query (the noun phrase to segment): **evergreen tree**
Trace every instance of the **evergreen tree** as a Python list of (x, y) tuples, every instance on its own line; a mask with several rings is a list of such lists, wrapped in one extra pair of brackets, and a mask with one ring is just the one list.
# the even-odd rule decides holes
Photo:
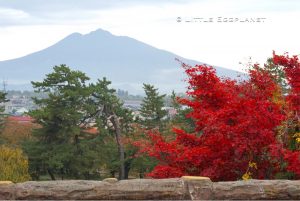
[[(115, 139), (115, 144), (117, 148), (118, 152), (118, 159), (114, 159), (110, 158), (108, 163), (110, 167), (115, 167), (115, 165), (112, 165), (111, 162), (115, 164), (117, 163), (112, 161), (118, 161), (119, 167), (119, 179), (124, 179), (128, 178), (129, 169), (126, 170), (126, 162), (125, 149), (123, 141), (124, 136), (131, 131), (131, 124), (133, 118), (130, 111), (122, 106), (123, 104), (116, 95), (115, 90), (108, 87), (112, 83), (105, 78), (101, 79), (94, 85), (92, 85), (93, 94), (92, 94), (95, 108), (94, 113), (96, 118), (98, 118), (98, 126), (101, 134), (108, 134), (108, 138), (113, 135)], [(110, 150), (112, 150), (114, 145), (109, 142), (106, 142), (105, 146), (110, 145)]]
[(171, 96), (171, 105), (174, 109), (179, 110), (181, 109), (181, 106), (178, 100), (178, 98), (174, 90), (173, 89)]
[(161, 95), (159, 95), (158, 89), (153, 86), (154, 85), (146, 84), (142, 84), (144, 85), (144, 89), (146, 96), (143, 100), (142, 104), (141, 105), (140, 111), (142, 118), (143, 118), (141, 123), (145, 126), (146, 129), (152, 129), (154, 128), (163, 129), (164, 124), (163, 123), (163, 118), (167, 115), (167, 111), (163, 110), (164, 104), (164, 100), (165, 94)]
[[(5, 93), (1, 91), (0, 92), (0, 104), (1, 104), (7, 101), (6, 98), (6, 93)], [(3, 112), (4, 111), (4, 107), (2, 104), (0, 107), (0, 112)]]
[(187, 132), (191, 132), (195, 127), (194, 121), (187, 115), (191, 112), (191, 108), (185, 106), (184, 108), (183, 105), (179, 102), (184, 98), (182, 97), (178, 97), (174, 91), (172, 91), (171, 98), (171, 105), (176, 111), (177, 112), (175, 116), (172, 118), (171, 123), (174, 126), (179, 127)]
[(2, 138), (1, 133), (2, 135), (2, 131), (4, 124), (6, 115), (4, 113), (5, 108), (4, 103), (8, 101), (6, 98), (6, 93), (5, 93), (1, 91), (0, 92), (0, 144), (3, 144), (5, 140), (3, 139)]
[(288, 87), (288, 85), (285, 73), (283, 68), (284, 67), (277, 64), (274, 64), (273, 58), (268, 58), (266, 63), (264, 64), (264, 68), (261, 68), (262, 71), (262, 69), (268, 71), (276, 83), (278, 83), (280, 87), (281, 86), (283, 93), (287, 93)]
[(31, 172), (35, 172), (37, 179), (40, 172), (47, 171), (52, 179), (55, 180), (55, 175), (59, 175), (63, 178), (66, 176), (74, 178), (81, 178), (83, 177), (87, 179), (90, 172), (97, 167), (97, 156), (95, 140), (90, 140), (91, 137), (84, 130), (85, 126), (88, 125), (89, 115), (90, 88), (85, 84), (89, 79), (85, 74), (79, 71), (73, 71), (65, 65), (54, 66), (54, 72), (48, 74), (42, 82), (31, 82), (37, 93), (41, 92), (48, 93), (48, 97), (44, 98), (33, 98), (34, 102), (39, 108), (29, 113), (41, 127), (35, 130), (33, 134), (35, 140), (25, 143), (25, 149), (29, 157)]

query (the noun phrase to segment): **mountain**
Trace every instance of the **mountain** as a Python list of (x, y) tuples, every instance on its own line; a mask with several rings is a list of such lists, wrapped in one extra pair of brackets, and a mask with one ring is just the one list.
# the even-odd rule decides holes
[[(105, 76), (112, 81), (114, 87), (127, 90), (132, 93), (142, 93), (142, 83), (150, 83), (154, 85), (164, 92), (170, 91), (173, 89), (177, 91), (184, 91), (185, 82), (183, 82), (184, 76), (183, 70), (175, 59), (175, 57), (186, 63), (193, 65), (200, 62), (186, 59), (168, 51), (162, 50), (126, 36), (116, 36), (102, 29), (99, 29), (88, 34), (73, 33), (55, 44), (47, 48), (20, 58), (10, 60), (0, 61), (0, 70), (2, 76), (8, 83), (8, 90), (10, 84), (16, 88), (15, 84), (21, 83), (27, 86), (32, 81), (41, 81), (45, 76), (45, 74), (51, 72), (54, 65), (65, 64), (74, 69), (83, 71), (94, 80)], [(216, 67), (218, 74), (222, 76), (236, 77), (238, 72), (220, 67)]]

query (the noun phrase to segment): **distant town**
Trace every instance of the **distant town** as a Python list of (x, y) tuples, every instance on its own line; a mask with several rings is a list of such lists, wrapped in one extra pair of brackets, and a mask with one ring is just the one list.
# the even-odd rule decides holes
[[(47, 96), (47, 94), (40, 93), (36, 93), (33, 91), (31, 91), (7, 90), (9, 91), (6, 91), (7, 95), (7, 102), (4, 103), (5, 109), (4, 113), (11, 116), (27, 116), (27, 112), (31, 110), (37, 109), (37, 107), (34, 103), (32, 99), (32, 97), (38, 97), (42, 98)], [(139, 111), (143, 98), (143, 96), (139, 95), (132, 95), (127, 92), (129, 91), (127, 91), (119, 89), (116, 92), (117, 96), (123, 101), (123, 106), (126, 108), (131, 109), (134, 113), (134, 115), (139, 116)], [(165, 101), (165, 105), (164, 109), (168, 112), (166, 116), (171, 117), (176, 114), (176, 110), (174, 108), (170, 107), (170, 97), (166, 95)]]
[(8, 102), (4, 103), (5, 107), (5, 113), (10, 115), (21, 116), (25, 114), (31, 110), (36, 109), (36, 107), (34, 103), (33, 102), (32, 97), (38, 96), (37, 95), (37, 94), (33, 92), (29, 91), (16, 91), (12, 90), (14, 91), (6, 91), (7, 95), (7, 101)]

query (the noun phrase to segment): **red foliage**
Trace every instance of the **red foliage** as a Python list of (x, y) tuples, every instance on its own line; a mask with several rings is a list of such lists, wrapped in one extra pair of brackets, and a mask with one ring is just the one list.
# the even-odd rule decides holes
[(273, 54), (273, 60), (274, 64), (280, 65), (284, 67), (283, 69), (286, 75), (287, 80), (291, 88), (290, 92), (287, 97), (288, 102), (291, 104), (292, 110), (293, 108), (295, 112), (296, 110), (299, 116), (300, 110), (300, 66), (299, 59), (297, 56), (289, 57), (288, 54), (282, 55), (276, 55), (274, 51)]
[(297, 179), (300, 179), (300, 156), (299, 151), (297, 152), (298, 151), (293, 152), (288, 150), (287, 149), (285, 155), (285, 159), (288, 163), (288, 165), (287, 170), (295, 173)]
[[(276, 55), (274, 51), (273, 54), (273, 60), (274, 64), (280, 65), (282, 66), (286, 76), (286, 78), (290, 87), (290, 89), (289, 93), (286, 98), (287, 102), (289, 106), (289, 111), (292, 111), (293, 115), (289, 117), (295, 120), (294, 121), (298, 122), (298, 131), (300, 134), (300, 67), (299, 58), (296, 56), (290, 57), (287, 53), (284, 55)], [(296, 177), (300, 179), (300, 155), (299, 151), (292, 151), (286, 150), (285, 155), (285, 160), (288, 161), (288, 165), (287, 170), (295, 173)]]
[(167, 165), (165, 166), (161, 165), (157, 165), (152, 172), (147, 175), (147, 176), (151, 177), (160, 178), (170, 178), (181, 177), (183, 174), (184, 173), (179, 170), (181, 169), (170, 167), (172, 166)]
[[(273, 97), (278, 87), (268, 72), (263, 70), (256, 64), (249, 72), (250, 79), (242, 82), (218, 77), (214, 68), (206, 65), (197, 65), (193, 67), (183, 64), (188, 78), (189, 87), (187, 92), (188, 98), (180, 99), (181, 103), (193, 109), (187, 116), (194, 120), (196, 127), (194, 133), (187, 133), (183, 130), (174, 128), (177, 137), (173, 140), (167, 141), (157, 132), (148, 133), (152, 141), (141, 150), (158, 159), (161, 163), (148, 175), (157, 178), (176, 177), (184, 175), (192, 175), (207, 176), (214, 180), (239, 180), (249, 167), (249, 162), (256, 163), (257, 167), (252, 173), (252, 178), (265, 179), (274, 178), (275, 174), (280, 171), (280, 160), (284, 157), (289, 163), (288, 170), (300, 175), (299, 167), (300, 163), (299, 154), (286, 151), (276, 139), (276, 129), (286, 117), (282, 110), (282, 106), (273, 101)], [(297, 57), (290, 58), (274, 55), (274, 61), (281, 65), (286, 65), (285, 71), (292, 89), (287, 98), (295, 109), (299, 110), (299, 76), (293, 76), (300, 71)]]

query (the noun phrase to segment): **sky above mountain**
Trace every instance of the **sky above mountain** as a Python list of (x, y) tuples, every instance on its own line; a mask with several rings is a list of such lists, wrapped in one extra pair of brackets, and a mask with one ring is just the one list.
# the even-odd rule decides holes
[(5, 60), (20, 57), (45, 48), (74, 32), (85, 34), (100, 28), (107, 30), (116, 35), (128, 36), (159, 48), (173, 52), (183, 57), (242, 71), (250, 56), (253, 62), (263, 62), (271, 55), (273, 49), (281, 53), (288, 51), (292, 54), (299, 54), (299, 41), (300, 29), (296, 28), (300, 14), (300, 1), (294, 0), (229, 0), (225, 1), (219, 0), (201, 0), (197, 1), (187, 0), (176, 0), (172, 1), (162, 0), (55, 0), (49, 1), (33, 0), (0, 0), (0, 60)]

